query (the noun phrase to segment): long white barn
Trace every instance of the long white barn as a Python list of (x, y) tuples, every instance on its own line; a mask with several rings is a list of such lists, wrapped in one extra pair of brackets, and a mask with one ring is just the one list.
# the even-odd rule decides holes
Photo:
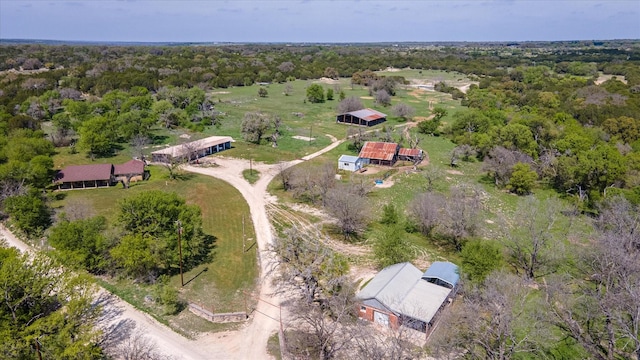
[(213, 136), (174, 146), (168, 147), (164, 149), (154, 151), (151, 153), (153, 162), (169, 162), (173, 159), (188, 159), (189, 161), (225, 150), (231, 148), (231, 144), (234, 140), (228, 136)]

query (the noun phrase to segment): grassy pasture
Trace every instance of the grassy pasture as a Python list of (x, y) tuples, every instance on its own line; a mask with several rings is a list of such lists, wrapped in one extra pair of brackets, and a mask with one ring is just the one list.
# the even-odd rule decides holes
[[(199, 303), (218, 312), (243, 311), (245, 299), (244, 292), (251, 293), (254, 289), (258, 271), (255, 246), (251, 246), (255, 237), (248, 206), (238, 191), (226, 182), (209, 177), (193, 174), (183, 174), (180, 180), (168, 180), (166, 169), (156, 166), (150, 166), (151, 176), (149, 181), (134, 183), (128, 190), (124, 190), (121, 185), (109, 188), (89, 190), (67, 191), (61, 194), (65, 197), (52, 205), (60, 209), (71, 199), (83, 199), (91, 204), (96, 214), (105, 216), (112, 224), (116, 219), (118, 200), (142, 191), (159, 190), (174, 192), (186, 199), (187, 203), (198, 205), (202, 211), (203, 225), (204, 232), (215, 237), (212, 261), (187, 270), (184, 274), (185, 287), (180, 289), (180, 275), (171, 276), (170, 285), (179, 289), (182, 300)], [(144, 296), (150, 294), (151, 288), (119, 278), (111, 287), (116, 293), (134, 305), (158, 317), (162, 317), (158, 309), (144, 302)], [(187, 333), (194, 330), (208, 330), (222, 327), (197, 318), (186, 310), (181, 315), (164, 317), (164, 321)], [(244, 232), (248, 248), (243, 253), (243, 217), (244, 219)]]

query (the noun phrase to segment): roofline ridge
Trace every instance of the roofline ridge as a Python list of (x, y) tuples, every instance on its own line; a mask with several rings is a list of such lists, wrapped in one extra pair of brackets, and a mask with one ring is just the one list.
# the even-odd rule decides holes
[[(409, 262), (405, 262), (403, 263), (399, 263), (403, 265), (399, 268), (399, 269), (380, 289), (374, 296), (375, 300), (376, 299), (381, 302), (383, 302), (378, 299), (377, 299), (377, 295), (397, 276), (400, 272), (401, 269), (405, 267), (408, 263)], [(392, 266), (397, 265), (399, 264), (393, 264), (395, 265), (390, 265)], [(387, 305), (383, 303), (385, 306)]]
[[(399, 263), (403, 265), (402, 266), (398, 268), (400, 269), (394, 274), (394, 276), (390, 278), (388, 282), (386, 282), (384, 286), (382, 286), (380, 290), (375, 294), (374, 299), (375, 299), (388, 308), (392, 311), (397, 312), (393, 307), (387, 304), (384, 303), (382, 299), (378, 299), (378, 294), (384, 289), (385, 289), (388, 284), (399, 274), (402, 269), (408, 265), (415, 266), (409, 262), (405, 262), (403, 263)], [(407, 296), (408, 292), (403, 295), (402, 300)], [(412, 287), (416, 285), (415, 284), (418, 282), (414, 282)], [(417, 279), (421, 281), (421, 278)], [(398, 264), (393, 264), (396, 265)]]

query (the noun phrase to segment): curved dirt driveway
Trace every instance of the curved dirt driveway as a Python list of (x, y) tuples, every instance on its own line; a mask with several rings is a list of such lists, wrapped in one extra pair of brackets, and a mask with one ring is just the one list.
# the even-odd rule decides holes
[[(280, 310), (277, 306), (283, 300), (273, 294), (274, 290), (268, 270), (274, 255), (268, 251), (268, 246), (274, 240), (266, 210), (266, 204), (271, 201), (267, 192), (267, 187), (277, 174), (279, 169), (290, 167), (328, 152), (341, 144), (344, 140), (338, 141), (335, 137), (328, 135), (332, 140), (332, 144), (317, 152), (306, 156), (299, 160), (295, 160), (279, 165), (253, 164), (253, 168), (260, 172), (260, 178), (253, 186), (244, 179), (242, 171), (250, 167), (249, 161), (242, 159), (233, 159), (215, 156), (216, 167), (183, 166), (185, 170), (218, 178), (227, 182), (238, 189), (249, 205), (257, 240), (260, 269), (260, 298), (252, 318), (241, 330), (206, 334), (195, 340), (190, 340), (174, 332), (169, 328), (115, 296), (109, 294), (104, 290), (100, 291), (96, 301), (103, 305), (104, 313), (100, 326), (108, 332), (113, 332), (113, 336), (128, 336), (134, 329), (140, 329), (149, 340), (153, 341), (157, 352), (176, 360), (235, 359), (261, 360), (271, 358), (267, 353), (267, 343), (269, 336), (278, 330), (280, 315)], [(16, 247), (21, 251), (29, 251), (30, 247), (15, 237), (12, 232), (0, 224), (0, 237), (10, 246)]]

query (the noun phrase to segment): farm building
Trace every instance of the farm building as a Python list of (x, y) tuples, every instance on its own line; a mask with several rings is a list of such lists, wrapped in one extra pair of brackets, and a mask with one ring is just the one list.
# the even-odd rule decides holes
[(58, 185), (58, 189), (82, 189), (91, 188), (108, 187), (116, 184), (120, 181), (128, 183), (131, 181), (143, 180), (145, 177), (145, 171), (144, 169), (145, 163), (139, 160), (132, 160), (124, 164), (115, 165), (111, 164), (101, 164), (79, 165), (68, 166), (58, 172), (54, 181)]
[(418, 162), (424, 158), (424, 154), (423, 150), (419, 149), (401, 148), (400, 147), (398, 154), (398, 159), (401, 160), (405, 161)]
[(440, 313), (445, 306), (450, 303), (456, 292), (459, 278), (457, 266), (449, 262), (434, 262), (428, 270), (424, 273), (409, 262), (391, 265), (382, 270), (356, 295), (360, 306), (359, 313), (360, 318), (392, 328), (404, 326), (430, 334)]
[(151, 153), (153, 162), (162, 162), (166, 163), (174, 159), (182, 160), (188, 158), (189, 161), (219, 152), (231, 148), (232, 137), (227, 136), (213, 136), (209, 137), (155, 151)]
[(364, 145), (359, 154), (359, 158), (367, 159), (369, 164), (380, 165), (393, 166), (398, 159), (399, 145), (395, 143), (377, 142), (368, 141)]
[(337, 115), (336, 121), (339, 123), (343, 123), (359, 125), (364, 126), (373, 126), (381, 123), (386, 121), (386, 117), (387, 115), (372, 109), (367, 108), (342, 114)]
[(368, 164), (368, 160), (355, 156), (345, 155), (341, 155), (338, 161), (338, 168), (341, 170), (345, 170), (354, 172), (360, 170), (364, 165)]

